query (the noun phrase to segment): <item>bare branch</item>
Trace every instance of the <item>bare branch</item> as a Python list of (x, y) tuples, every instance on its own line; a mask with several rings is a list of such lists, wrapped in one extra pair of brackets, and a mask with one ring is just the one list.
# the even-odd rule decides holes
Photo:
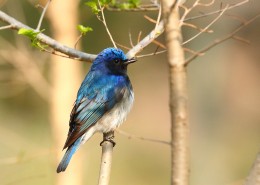
[[(169, 69), (169, 84), (170, 96), (169, 102), (170, 106), (171, 126), (171, 185), (188, 185), (189, 183), (190, 164), (189, 161), (190, 157), (189, 156), (190, 152), (189, 151), (190, 146), (189, 133), (190, 129), (188, 115), (189, 117), (188, 108), (187, 75), (187, 71), (185, 65), (185, 58), (183, 49), (182, 44), (182, 35), (180, 25), (179, 27), (180, 21), (178, 7), (176, 7), (171, 11), (172, 7), (176, 1), (162, 0), (163, 10), (165, 25), (165, 37), (167, 49), (167, 58)], [(198, 0), (194, 3), (198, 2)]]
[(130, 50), (128, 51), (127, 56), (128, 58), (132, 58), (133, 57), (138, 53), (140, 52), (155, 39), (163, 33), (164, 29), (164, 25), (163, 21), (160, 21), (160, 22), (157, 27), (157, 28), (153, 30), (143, 39), (136, 45)]
[(260, 184), (260, 153), (258, 153), (257, 157), (253, 165), (251, 171), (250, 169), (250, 173), (247, 178), (244, 184), (245, 185), (256, 185)]
[[(45, 35), (41, 33), (39, 33), (36, 37), (39, 41), (47, 45), (52, 48), (56, 51), (58, 51), (67, 55), (71, 58), (72, 58), (83, 61), (89, 61), (87, 62), (93, 61), (96, 57), (96, 55), (83, 52), (79, 51), (64, 45)], [(15, 30), (18, 30), (22, 28), (30, 29), (36, 32), (34, 29), (20, 22), (12, 17), (1, 11), (0, 12), (0, 20), (13, 26), (11, 28)]]
[(161, 140), (154, 139), (150, 138), (146, 138), (144, 137), (138, 136), (131, 134), (128, 133), (119, 129), (115, 130), (120, 134), (125, 136), (129, 139), (137, 139), (150, 142), (158, 143), (163, 144), (170, 145), (170, 142)]
[(102, 7), (99, 0), (98, 0), (98, 4), (101, 11), (101, 13), (102, 19), (98, 19), (100, 20), (101, 20), (101, 21), (104, 25), (107, 32), (114, 47), (117, 48), (117, 47), (111, 34), (108, 28), (104, 14), (104, 7)]
[(129, 30), (129, 39), (131, 47), (134, 47), (134, 44), (133, 44), (131, 32)]
[[(206, 17), (208, 16), (217, 14), (221, 12), (223, 10), (219, 9), (221, 10), (214, 11), (200, 15), (187, 18), (186, 18), (182, 21), (189, 21), (197, 19)], [(228, 10), (244, 5), (244, 4), (249, 2), (249, 0), (244, 0), (244, 1), (231, 5), (226, 9)]]
[(42, 13), (37, 26), (36, 31), (40, 31), (40, 28), (45, 14), (51, 1), (52, 0), (48, 0), (44, 8), (43, 9)]
[(155, 30), (156, 30), (160, 22), (162, 9), (160, 5), (159, 10), (156, 23)]
[(250, 43), (250, 41), (244, 38), (237, 36), (232, 36), (232, 39), (242, 42), (249, 45)]
[(141, 38), (142, 32), (141, 30), (138, 35), (137, 42), (138, 43), (139, 43)]
[(213, 33), (213, 30), (207, 30), (200, 28), (197, 26), (193, 24), (189, 23), (187, 23), (183, 22), (182, 26), (185, 26), (190, 27), (197, 30), (201, 32), (208, 33)]
[(13, 28), (12, 27), (12, 25), (6, 25), (8, 26), (4, 26), (0, 27), (0, 30), (9, 29)]
[(157, 23), (156, 20), (152, 19), (152, 18), (146, 15), (144, 15), (144, 18), (151, 22), (155, 24)]
[(201, 31), (186, 41), (185, 41), (181, 44), (184, 45), (195, 39), (197, 37), (204, 32), (212, 25), (222, 16), (227, 9), (228, 7), (228, 5), (223, 9), (222, 10), (218, 16), (210, 23)]
[(156, 40), (153, 40), (152, 43), (153, 43), (159, 47), (164, 48), (162, 49), (167, 49), (165, 45)]
[(214, 47), (218, 45), (231, 38), (236, 34), (242, 29), (251, 23), (259, 17), (260, 17), (260, 14), (258, 14), (246, 22), (237, 27), (234, 31), (228, 34), (222, 38), (220, 39), (215, 40), (215, 41), (203, 49), (202, 49), (195, 54), (193, 56), (186, 60), (185, 65), (187, 65), (192, 61), (198, 57), (200, 53), (204, 53)]
[(105, 133), (103, 134), (103, 138), (104, 138), (101, 144), (102, 148), (102, 152), (101, 163), (100, 170), (99, 181), (98, 185), (107, 185), (109, 184), (111, 168), (112, 166), (112, 161), (113, 143), (107, 140), (109, 139), (113, 139), (114, 137), (114, 132), (108, 132), (110, 133)]
[(152, 53), (141, 55), (136, 56), (136, 58), (140, 58), (152, 56), (160, 54), (167, 52), (167, 50), (162, 50), (164, 51), (157, 51)]

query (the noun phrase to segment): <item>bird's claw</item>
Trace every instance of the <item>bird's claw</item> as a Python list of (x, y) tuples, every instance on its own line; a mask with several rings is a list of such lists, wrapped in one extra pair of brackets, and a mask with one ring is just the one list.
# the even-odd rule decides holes
[(112, 140), (114, 139), (104, 139), (100, 144), (101, 147), (104, 143), (105, 142), (107, 141), (113, 144), (113, 148), (116, 144), (117, 143)]
[(108, 141), (109, 142), (113, 144), (113, 148), (116, 144), (116, 142), (112, 139), (114, 139), (114, 135), (109, 135), (108, 137), (104, 137), (102, 143), (101, 141), (100, 146), (102, 146), (104, 142)]

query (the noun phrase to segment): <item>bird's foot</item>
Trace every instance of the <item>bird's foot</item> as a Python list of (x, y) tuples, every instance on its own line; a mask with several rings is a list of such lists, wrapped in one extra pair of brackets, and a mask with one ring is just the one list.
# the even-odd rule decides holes
[(114, 132), (110, 132), (108, 133), (104, 133), (103, 138), (103, 140), (100, 144), (101, 147), (104, 143), (105, 142), (107, 141), (113, 144), (113, 148), (116, 144), (117, 143), (113, 140), (114, 138)]

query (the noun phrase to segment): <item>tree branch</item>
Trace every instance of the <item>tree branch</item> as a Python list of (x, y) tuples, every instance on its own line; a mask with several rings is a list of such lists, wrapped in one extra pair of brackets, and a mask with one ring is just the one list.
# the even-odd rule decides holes
[(130, 134), (119, 129), (115, 130), (120, 134), (125, 136), (130, 139), (132, 138), (141, 140), (151, 142), (163, 144), (169, 145), (171, 144), (170, 142), (156, 139), (148, 138), (143, 137)]
[(260, 17), (260, 14), (258, 14), (252, 18), (244, 23), (243, 23), (239, 26), (232, 32), (223, 37), (223, 38), (215, 40), (214, 42), (204, 48), (200, 50), (195, 54), (188, 59), (186, 60), (185, 65), (186, 66), (191, 62), (197, 58), (199, 56), (201, 56), (201, 53), (204, 53), (214, 47), (226, 41), (231, 38), (236, 34), (242, 29), (251, 23), (259, 17)]
[(258, 153), (257, 157), (253, 165), (251, 171), (250, 169), (250, 173), (247, 178), (244, 184), (245, 185), (256, 185), (260, 184), (260, 153)]
[[(96, 57), (96, 55), (83, 52), (79, 51), (64, 45), (59, 43), (53, 39), (41, 33), (39, 33), (36, 37), (38, 40), (52, 48), (56, 51), (58, 51), (69, 56), (71, 58), (72, 58), (83, 61), (93, 61)], [(11, 28), (15, 30), (18, 30), (22, 28), (30, 29), (35, 31), (36, 32), (38, 31), (20, 22), (12, 17), (1, 11), (0, 12), (0, 20), (11, 25)]]
[(170, 80), (170, 102), (171, 124), (171, 185), (189, 185), (189, 131), (188, 110), (187, 77), (185, 65), (184, 51), (182, 47), (182, 36), (179, 24), (180, 22), (178, 8), (176, 5), (172, 10), (171, 6), (172, 7), (176, 1), (162, 0), (163, 10), (165, 25), (166, 43), (168, 50), (168, 59)]
[(40, 31), (40, 28), (45, 14), (51, 1), (52, 0), (48, 0), (48, 1), (43, 9), (42, 13), (37, 26), (36, 30), (39, 31)]
[(204, 28), (201, 30), (203, 31), (201, 31), (189, 39), (183, 42), (182, 45), (184, 45), (188, 43), (193, 40), (201, 34), (205, 32), (207, 29), (208, 31), (208, 28), (216, 22), (224, 13), (228, 8), (228, 4), (224, 9), (220, 9), (223, 10), (219, 12), (221, 13), (211, 22)]
[(101, 12), (102, 19), (101, 20), (98, 16), (98, 18), (104, 25), (107, 32), (112, 43), (115, 48), (117, 48), (117, 47), (113, 38), (108, 28), (104, 14), (104, 7), (102, 7), (99, 0), (98, 1), (99, 8)]
[(157, 27), (153, 30), (143, 39), (136, 45), (130, 50), (128, 51), (127, 56), (129, 58), (133, 58), (136, 54), (140, 52), (147, 46), (155, 39), (161, 35), (164, 31), (164, 25), (163, 21), (159, 21), (161, 22), (156, 26)]
[(103, 136), (103, 142), (101, 143), (102, 149), (101, 163), (100, 170), (99, 181), (98, 185), (107, 185), (109, 184), (111, 168), (112, 166), (112, 160), (113, 144), (111, 141), (107, 141), (114, 138), (114, 132), (110, 132), (108, 133), (104, 133)]
[[(220, 10), (214, 11), (207, 13), (205, 13), (201, 15), (190, 17), (184, 19), (184, 21), (189, 21), (197, 19), (206, 17), (208, 16), (217, 14), (221, 12), (222, 10), (221, 8)], [(242, 5), (244, 5), (244, 4), (249, 2), (249, 0), (244, 0), (244, 1), (231, 5), (226, 9), (228, 10), (238, 7)]]

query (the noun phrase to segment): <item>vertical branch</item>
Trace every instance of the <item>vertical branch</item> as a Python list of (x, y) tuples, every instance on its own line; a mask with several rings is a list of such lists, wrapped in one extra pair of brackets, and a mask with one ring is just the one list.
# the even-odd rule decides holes
[(260, 153), (258, 153), (257, 157), (251, 170), (250, 173), (247, 178), (244, 184), (245, 185), (255, 185), (260, 184)]
[(101, 143), (102, 149), (101, 163), (100, 170), (99, 181), (98, 185), (107, 185), (109, 184), (111, 168), (112, 164), (112, 158), (113, 146), (113, 142), (108, 140), (114, 137), (114, 132), (110, 132), (108, 133), (104, 133), (103, 136), (103, 142)]
[(174, 1), (162, 0), (165, 26), (166, 38), (166, 42), (168, 50), (168, 60), (170, 71), (170, 100), (171, 122), (171, 185), (189, 185), (189, 131), (188, 112), (187, 105), (188, 101), (187, 88), (187, 82), (184, 53), (182, 46), (182, 38), (181, 31), (179, 25), (179, 18), (178, 11), (177, 7), (173, 7), (175, 3)]

